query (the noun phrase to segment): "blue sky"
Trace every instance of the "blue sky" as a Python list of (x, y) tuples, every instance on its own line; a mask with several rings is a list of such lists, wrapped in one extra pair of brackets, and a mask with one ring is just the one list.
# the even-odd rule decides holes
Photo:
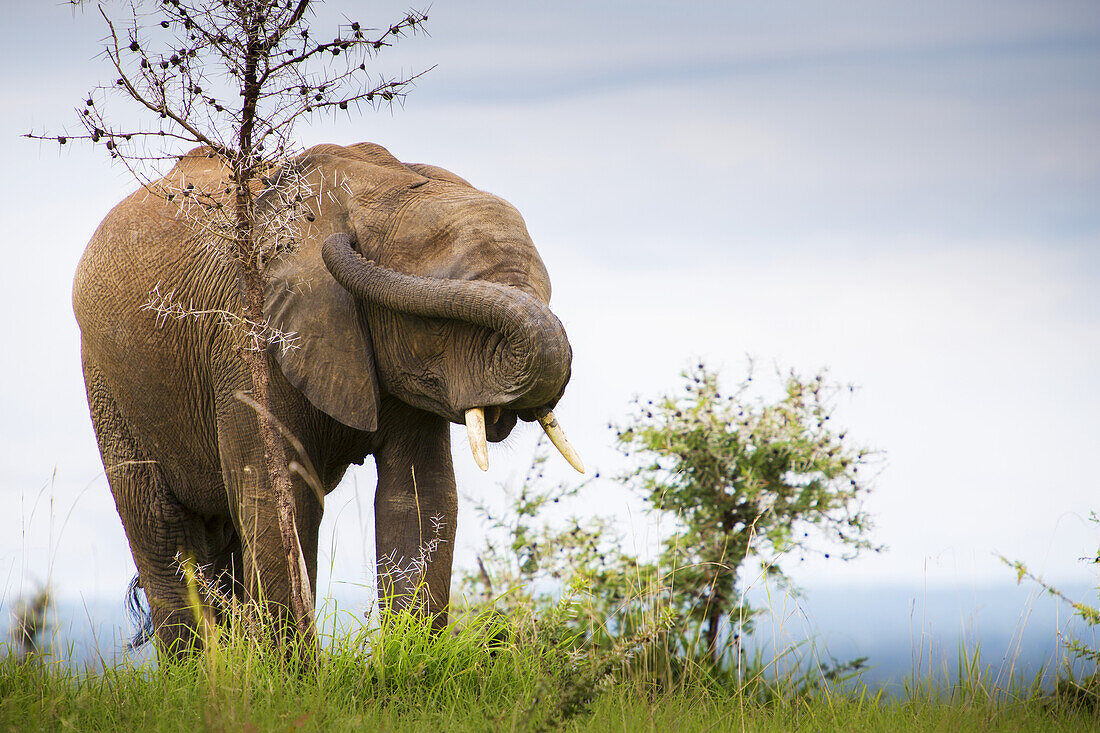
[[(413, 38), (380, 58), (380, 69), (396, 72), (432, 67), (401, 108), (301, 126), (302, 143), (378, 141), (405, 161), (438, 163), (514, 203), (524, 215), (553, 279), (554, 302), (575, 347), (574, 379), (558, 413), (589, 464), (611, 475), (623, 468), (606, 425), (628, 413), (630, 398), (671, 389), (687, 361), (701, 356), (736, 380), (751, 353), (764, 373), (774, 364), (810, 371), (822, 366), (861, 389), (839, 407), (853, 435), (887, 453), (870, 506), (887, 552), (845, 565), (812, 561), (791, 568), (795, 578), (821, 583), (988, 583), (1011, 579), (992, 553), (1028, 560), (1053, 578), (1088, 579), (1081, 562), (1100, 539), (1083, 517), (1096, 506), (1100, 352), (1100, 8), (1091, 2), (944, 2), (737, 3), (695, 2), (433, 3), (429, 37)], [(10, 321), (0, 365), (0, 506), (0, 573), (5, 593), (52, 571), (60, 592), (117, 594), (133, 569), (96, 452), (83, 394), (69, 290), (76, 262), (95, 225), (134, 184), (98, 152), (71, 145), (64, 151), (16, 137), (25, 130), (73, 126), (73, 106), (108, 72), (96, 57), (103, 32), (97, 14), (37, 3), (10, 6), (0, 38), (0, 134), (9, 161), (0, 180), (1, 243), (12, 274), (0, 296)], [(327, 562), (336, 581), (362, 581), (371, 542), (359, 528), (359, 503), (369, 508), (373, 470), (357, 469), (330, 501), (323, 546), (337, 548)], [(615, 486), (598, 481), (586, 504), (628, 518), (628, 540), (644, 546), (655, 531)], [(530, 456), (532, 430), (491, 451), (490, 484), (514, 475)], [(488, 489), (456, 434), (459, 487), (473, 495)], [(479, 535), (468, 510), (461, 519), (459, 556), (469, 559)], [(382, 25), (407, 5), (375, 3), (362, 22)], [(321, 28), (330, 15), (353, 5), (333, 2), (316, 21)]]

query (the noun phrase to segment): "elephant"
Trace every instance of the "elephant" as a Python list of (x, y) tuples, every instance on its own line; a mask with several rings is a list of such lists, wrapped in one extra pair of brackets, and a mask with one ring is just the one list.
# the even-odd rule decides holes
[[(458, 506), (448, 424), (466, 424), (475, 461), (487, 468), (486, 442), (502, 441), (519, 421), (539, 421), (578, 470), (584, 470), (552, 414), (571, 376), (572, 351), (561, 321), (550, 311), (551, 280), (520, 215), (513, 206), (437, 165), (401, 163), (380, 145), (312, 146), (290, 163), (311, 188), (297, 245), (273, 257), (265, 268), (264, 313), (272, 330), (296, 336), (297, 348), (268, 348), (272, 412), (291, 437), (286, 454), (312, 466), (317, 488), (295, 473), (292, 492), (297, 532), (310, 587), (316, 593), (318, 531), (325, 495), (336, 488), (349, 465), (373, 455), (378, 475), (374, 505), (379, 596), (401, 605), (419, 581), (420, 607), (437, 629), (446, 625)], [(107, 479), (128, 540), (156, 638), (167, 649), (194, 642), (196, 623), (178, 563), (190, 557), (238, 597), (285, 609), (290, 603), (289, 580), (256, 412), (239, 397), (252, 391), (239, 333), (208, 314), (231, 312), (241, 296), (235, 267), (200, 238), (184, 202), (161, 195), (156, 182), (144, 185), (114, 208), (93, 234), (76, 271), (72, 302), (81, 333), (81, 357), (90, 412)], [(215, 191), (226, 185), (225, 169), (207, 147), (184, 154), (162, 183)], [(148, 307), (150, 293), (167, 291), (194, 316), (171, 321)], [(419, 561), (420, 575), (406, 571)], [(277, 174), (265, 185), (280, 186)]]

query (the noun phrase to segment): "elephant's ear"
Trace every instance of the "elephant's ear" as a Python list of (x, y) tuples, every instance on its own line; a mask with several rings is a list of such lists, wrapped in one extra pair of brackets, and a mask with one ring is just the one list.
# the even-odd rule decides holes
[(428, 164), (416, 163), (406, 164), (406, 167), (427, 178), (435, 180), (444, 181), (461, 185), (471, 188), (475, 188), (468, 181), (446, 169), (436, 166)]
[(359, 316), (357, 304), (351, 294), (335, 281), (323, 263), (318, 240), (310, 237), (296, 251), (282, 255), (268, 264), (265, 291), (265, 314), (270, 325), (281, 332), (296, 335), (292, 349), (275, 346), (275, 357), (288, 381), (305, 395), (314, 406), (345, 425), (364, 431), (375, 431), (378, 425), (379, 392), (371, 342), (363, 320)]

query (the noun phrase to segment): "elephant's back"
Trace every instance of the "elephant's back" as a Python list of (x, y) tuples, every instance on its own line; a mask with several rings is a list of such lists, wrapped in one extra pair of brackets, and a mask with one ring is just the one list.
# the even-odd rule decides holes
[(204, 188), (217, 186), (220, 179), (213, 170), (188, 170), (182, 163), (163, 178), (137, 190), (113, 208), (95, 231), (77, 267), (73, 288), (74, 312), (86, 341), (115, 344), (126, 349), (140, 348), (144, 341), (156, 341), (157, 311), (147, 306), (158, 298), (162, 307), (175, 303), (185, 310), (210, 310), (224, 308), (225, 290), (216, 286), (229, 277), (228, 267), (200, 239), (201, 226), (190, 212), (176, 201), (167, 201), (163, 191), (169, 188), (179, 189), (194, 181)]
[[(178, 253), (180, 243), (171, 241), (178, 237), (172, 218), (161, 211), (139, 191), (119, 203), (99, 225), (86, 248), (76, 270), (73, 288), (73, 307), (83, 331), (105, 327), (134, 308), (141, 308), (155, 282), (149, 281), (158, 274), (158, 262), (171, 257), (170, 246), (175, 243)], [(134, 300), (138, 295), (144, 295), (145, 299)]]

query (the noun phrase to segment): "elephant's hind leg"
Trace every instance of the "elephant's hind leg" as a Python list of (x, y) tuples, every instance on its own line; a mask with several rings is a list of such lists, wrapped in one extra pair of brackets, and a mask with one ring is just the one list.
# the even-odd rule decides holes
[(206, 530), (203, 519), (183, 508), (172, 493), (164, 471), (142, 448), (117, 406), (100, 371), (84, 357), (84, 372), (90, 410), (106, 474), (138, 571), (139, 581), (148, 598), (154, 630), (165, 650), (176, 656), (184, 654), (197, 642), (194, 613), (189, 604), (187, 586), (180, 573), (178, 557), (192, 556), (201, 563), (206, 562)]

